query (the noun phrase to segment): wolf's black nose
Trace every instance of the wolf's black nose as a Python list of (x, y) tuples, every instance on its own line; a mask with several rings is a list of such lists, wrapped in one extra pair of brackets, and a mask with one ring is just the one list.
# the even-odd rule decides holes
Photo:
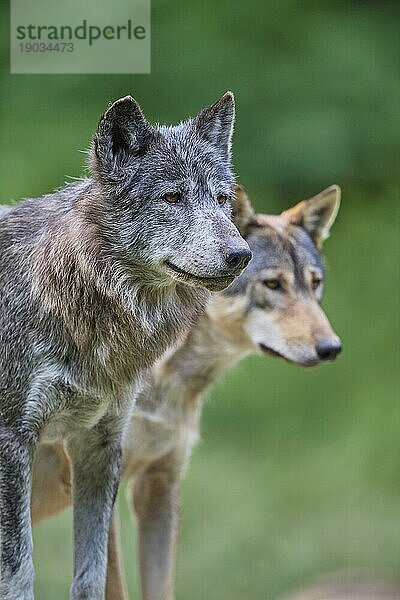
[(341, 343), (338, 341), (323, 340), (318, 344), (317, 344), (315, 349), (320, 360), (325, 361), (333, 361), (336, 357), (342, 350)]
[(237, 269), (246, 267), (250, 260), (252, 255), (249, 249), (244, 247), (237, 248), (228, 248), (225, 253), (225, 259), (228, 265), (233, 269)]

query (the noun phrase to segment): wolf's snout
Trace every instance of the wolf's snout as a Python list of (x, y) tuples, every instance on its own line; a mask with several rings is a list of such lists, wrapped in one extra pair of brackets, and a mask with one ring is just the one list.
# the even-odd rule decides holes
[(318, 356), (321, 361), (333, 361), (341, 351), (343, 349), (339, 340), (321, 340), (316, 346), (315, 348)]
[(251, 252), (248, 247), (244, 246), (236, 247), (230, 246), (225, 251), (225, 260), (229, 267), (233, 270), (241, 270), (245, 268), (248, 264), (252, 256)]

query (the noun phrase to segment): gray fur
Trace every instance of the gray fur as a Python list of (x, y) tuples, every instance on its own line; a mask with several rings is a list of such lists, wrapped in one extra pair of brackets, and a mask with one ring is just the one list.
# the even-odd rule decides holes
[[(30, 600), (34, 597), (29, 508), (30, 475), (33, 453), (38, 441), (64, 439), (72, 463), (74, 507), (74, 577), (71, 594), (73, 599), (103, 599), (106, 564), (106, 549), (110, 517), (120, 475), (122, 429), (130, 412), (131, 400), (145, 370), (195, 321), (208, 296), (203, 288), (222, 289), (240, 272), (245, 263), (231, 265), (226, 258), (232, 247), (248, 254), (248, 248), (231, 222), (229, 205), (220, 206), (215, 198), (220, 194), (231, 195), (233, 183), (229, 162), (233, 115), (233, 97), (229, 93), (194, 119), (173, 127), (150, 126), (131, 96), (115, 102), (101, 119), (91, 150), (92, 177), (66, 186), (56, 193), (23, 202), (1, 213), (0, 225), (0, 597), (4, 600)], [(162, 195), (180, 191), (180, 203), (168, 204)], [(171, 269), (169, 263), (185, 271), (184, 275)]]
[(241, 277), (236, 279), (222, 294), (233, 295), (244, 291), (251, 280), (263, 270), (272, 269), (278, 267), (283, 270), (287, 270), (293, 273), (296, 285), (300, 293), (306, 294), (306, 283), (304, 277), (304, 267), (308, 265), (315, 267), (323, 276), (324, 272), (323, 258), (308, 234), (299, 226), (295, 226), (290, 235), (281, 236), (276, 232), (270, 231), (271, 235), (266, 236), (262, 228), (254, 227), (246, 239), (252, 252), (253, 258)]

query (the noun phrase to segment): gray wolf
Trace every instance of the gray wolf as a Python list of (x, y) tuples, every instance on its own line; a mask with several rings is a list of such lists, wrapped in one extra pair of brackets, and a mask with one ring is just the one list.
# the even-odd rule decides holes
[(250, 259), (250, 250), (231, 221), (230, 204), (234, 180), (229, 164), (234, 114), (234, 96), (229, 92), (199, 115), (174, 127), (149, 125), (136, 101), (130, 95), (115, 102), (101, 118), (90, 152), (91, 176), (40, 198), (26, 200), (2, 213), (0, 223), (0, 597), (4, 600), (27, 600), (33, 598), (32, 540), (29, 514), (32, 459), (37, 442), (63, 439), (71, 462), (74, 505), (74, 576), (70, 595), (75, 599), (101, 599), (104, 594), (109, 523), (120, 474), (122, 432), (141, 376), (194, 321), (206, 302), (207, 290), (221, 290), (233, 281)]
[[(340, 189), (334, 186), (284, 212), (278, 216), (255, 214), (243, 188), (237, 185), (233, 203), (234, 221), (252, 249), (253, 257), (249, 265), (230, 287), (210, 299), (204, 314), (179, 345), (154, 366), (137, 401), (123, 447), (123, 474), (131, 483), (129, 498), (138, 522), (142, 600), (171, 600), (173, 596), (174, 566), (177, 539), (180, 484), (194, 444), (197, 439), (204, 390), (242, 358), (252, 353), (278, 356), (298, 365), (310, 366), (335, 358), (340, 350), (340, 340), (333, 331), (320, 305), (323, 289), (323, 266), (320, 249), (336, 216), (339, 205)], [(62, 448), (46, 445), (39, 448), (35, 463), (32, 500), (32, 519), (36, 522), (59, 511), (70, 503), (69, 466)], [(116, 524), (111, 527), (107, 584), (107, 600), (122, 600), (126, 597), (121, 564), (119, 559)]]

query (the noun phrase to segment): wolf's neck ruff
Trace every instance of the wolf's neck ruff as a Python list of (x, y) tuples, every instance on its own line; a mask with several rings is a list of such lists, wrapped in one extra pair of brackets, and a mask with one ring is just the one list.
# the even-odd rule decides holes
[(244, 338), (240, 345), (240, 335), (214, 320), (207, 313), (200, 317), (197, 325), (191, 330), (177, 350), (167, 359), (162, 361), (160, 366), (153, 369), (153, 379), (152, 386), (158, 390), (157, 403), (165, 401), (171, 405), (179, 403), (183, 406), (200, 395), (224, 373), (231, 368), (251, 351), (248, 344)]
[[(118, 256), (101, 227), (90, 211), (82, 210), (91, 194), (91, 180), (67, 186), (51, 197), (46, 197), (50, 209), (39, 199), (32, 203), (31, 218), (41, 220), (45, 216), (38, 238), (31, 251), (32, 295), (38, 306), (40, 319), (56, 319), (59, 327), (63, 328), (70, 338), (71, 346), (62, 348), (63, 353), (72, 349), (78, 354), (82, 366), (76, 365), (83, 375), (87, 373), (88, 383), (106, 385), (107, 378), (115, 383), (129, 380), (149, 363), (153, 361), (191, 325), (204, 306), (209, 293), (167, 279), (163, 281), (146, 264), (124, 260), (123, 255)], [(56, 219), (51, 209), (52, 204), (60, 205)]]

